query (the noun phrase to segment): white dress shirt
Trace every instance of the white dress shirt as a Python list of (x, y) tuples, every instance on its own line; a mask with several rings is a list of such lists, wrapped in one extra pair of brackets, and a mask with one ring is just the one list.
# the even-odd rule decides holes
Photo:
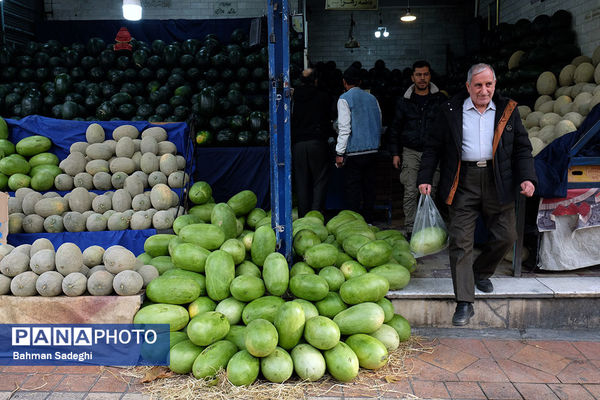
[(463, 103), (463, 122), (462, 161), (479, 161), (492, 159), (493, 151), (494, 122), (495, 118), (496, 107), (493, 101), (490, 101), (485, 111), (481, 114), (477, 109), (469, 96)]
[(338, 99), (337, 105), (338, 117), (337, 124), (338, 122), (338, 137), (336, 147), (336, 154), (344, 154), (346, 150), (347, 143), (350, 135), (351, 129), (351, 114), (349, 106), (347, 101), (343, 99)]

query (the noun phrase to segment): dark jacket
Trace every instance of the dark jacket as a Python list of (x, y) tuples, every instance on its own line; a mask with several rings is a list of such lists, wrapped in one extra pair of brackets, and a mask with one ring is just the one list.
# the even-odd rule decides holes
[(292, 103), (291, 128), (291, 139), (292, 143), (310, 140), (320, 140), (325, 142), (335, 134), (332, 125), (334, 100), (325, 92), (320, 90), (314, 86), (300, 86), (294, 89)]
[[(438, 187), (438, 191), (447, 204), (451, 204), (456, 190), (460, 176), (463, 134), (462, 129), (463, 102), (469, 96), (466, 90), (441, 105), (439, 116), (436, 120), (428, 137), (422, 157), (417, 181), (417, 185), (431, 183), (438, 161), (440, 165), (440, 181)], [(500, 203), (506, 204), (515, 200), (521, 182), (528, 180), (537, 186), (537, 179), (535, 171), (533, 158), (531, 154), (532, 148), (526, 131), (522, 124), (518, 109), (514, 108), (502, 132), (498, 132), (499, 121), (510, 102), (515, 101), (500, 96), (497, 91), (492, 98), (496, 106), (492, 167), (498, 195)]]
[(424, 103), (420, 103), (417, 99), (418, 95), (414, 93), (414, 85), (410, 86), (403, 96), (397, 100), (393, 120), (389, 128), (389, 150), (392, 155), (400, 155), (404, 146), (417, 151), (422, 152), (424, 147), (426, 133), (431, 128), (439, 111), (439, 105), (447, 99), (432, 82), (430, 84), (430, 93)]

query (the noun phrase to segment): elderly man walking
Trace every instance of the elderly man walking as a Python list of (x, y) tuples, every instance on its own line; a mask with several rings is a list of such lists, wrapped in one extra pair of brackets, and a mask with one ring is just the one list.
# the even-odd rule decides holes
[[(473, 315), (474, 286), (484, 292), (493, 292), (493, 286), (490, 278), (504, 255), (513, 244), (516, 238), (515, 213), (514, 204), (518, 192), (529, 197), (533, 195), (537, 180), (531, 153), (532, 148), (514, 101), (495, 93), (496, 77), (493, 68), (486, 64), (475, 64), (468, 71), (466, 86), (467, 92), (461, 93), (441, 105), (441, 111), (426, 142), (417, 181), (420, 194), (430, 194), (433, 176), (439, 160), (440, 166), (440, 181), (438, 189), (449, 208), (450, 263), (455, 296), (457, 304), (452, 321), (455, 326), (466, 325)], [(490, 235), (479, 256), (473, 261), (473, 248), (476, 219), (481, 213)]]

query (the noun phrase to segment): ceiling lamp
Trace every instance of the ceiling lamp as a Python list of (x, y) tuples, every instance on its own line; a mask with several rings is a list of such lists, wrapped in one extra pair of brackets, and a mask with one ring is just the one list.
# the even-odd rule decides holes
[(389, 37), (390, 33), (388, 32), (386, 27), (381, 27), (380, 25), (374, 33), (375, 38), (377, 38), (377, 39), (383, 36), (385, 38)]
[(410, 13), (410, 4), (408, 0), (407, 3), (406, 14), (405, 14), (399, 19), (403, 22), (412, 22), (416, 20), (416, 16)]
[(122, 8), (123, 12), (123, 17), (128, 20), (135, 21), (141, 20), (142, 16), (142, 8), (140, 0), (123, 0), (123, 4)]

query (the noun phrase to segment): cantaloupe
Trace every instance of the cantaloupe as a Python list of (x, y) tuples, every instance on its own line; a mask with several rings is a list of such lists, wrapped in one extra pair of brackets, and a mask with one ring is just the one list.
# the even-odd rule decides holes
[(37, 294), (36, 285), (38, 275), (31, 271), (26, 271), (12, 278), (10, 285), (11, 293), (16, 296), (33, 296)]
[(44, 224), (44, 218), (36, 214), (32, 214), (24, 217), (22, 223), (23, 230), (27, 233), (40, 233), (44, 231), (43, 222)]
[(567, 120), (571, 121), (576, 128), (580, 128), (579, 127), (583, 121), (584, 117), (580, 114), (576, 112), (569, 112), (563, 116), (563, 120)]
[(519, 105), (518, 108), (519, 113), (522, 119), (525, 120), (527, 116), (531, 113), (531, 109), (529, 106), (525, 105)]
[(131, 270), (125, 270), (120, 272), (114, 277), (113, 282), (113, 288), (115, 292), (119, 295), (125, 296), (134, 295), (138, 293), (142, 288), (144, 284), (143, 278), (138, 272)]
[(52, 215), (46, 218), (45, 219), (43, 225), (46, 232), (51, 233), (56, 233), (63, 232), (64, 230), (63, 217), (59, 215)]
[(555, 125), (562, 119), (561, 116), (555, 113), (550, 112), (545, 114), (544, 115), (540, 120), (539, 125), (542, 129), (546, 126), (549, 125)]
[(80, 272), (74, 272), (64, 277), (61, 284), (62, 290), (64, 294), (70, 297), (79, 296), (85, 292), (87, 288), (87, 277)]
[(574, 79), (573, 79), (575, 71), (577, 67), (572, 64), (571, 64), (564, 66), (559, 75), (559, 82), (560, 86), (564, 87), (572, 85), (574, 83)]
[(36, 253), (39, 251), (47, 249), (54, 251), (54, 247), (52, 243), (49, 239), (45, 238), (39, 238), (34, 241), (31, 245), (29, 256), (31, 257)]
[(530, 137), (530, 141), (532, 146), (532, 156), (536, 156), (545, 146), (544, 142), (540, 139), (536, 137)]
[(107, 271), (111, 273), (116, 274), (122, 271), (127, 270), (132, 270), (135, 268), (136, 258), (134, 254), (129, 250), (122, 246), (118, 245), (114, 245), (106, 249), (103, 255), (103, 263)]
[(571, 62), (571, 64), (575, 65), (577, 67), (584, 63), (592, 63), (593, 61), (591, 58), (585, 55), (578, 55), (580, 56), (576, 56)]
[(96, 123), (92, 123), (94, 124), (90, 124), (86, 130), (86, 139), (88, 143), (100, 143), (104, 142), (105, 138), (105, 134), (104, 130), (100, 124)]
[(43, 273), (37, 278), (35, 287), (37, 292), (44, 297), (52, 297), (60, 295), (62, 292), (62, 287), (63, 275), (56, 271), (48, 271)]
[(508, 69), (511, 70), (518, 68), (521, 58), (525, 53), (523, 50), (518, 50), (513, 53), (509, 59), (508, 64)]
[(559, 97), (554, 101), (553, 108), (552, 112), (553, 112), (560, 115), (564, 115), (565, 114), (561, 114), (561, 106), (565, 104), (569, 104), (573, 101), (572, 100), (569, 96), (564, 95)]
[(56, 251), (55, 258), (55, 262), (56, 270), (65, 276), (72, 272), (76, 272), (80, 270), (81, 265), (83, 265), (83, 256), (81, 250), (75, 243), (67, 242), (61, 245)]
[(117, 145), (115, 151), (115, 155), (118, 157), (122, 157), (131, 158), (135, 151), (135, 146), (132, 138), (125, 136), (118, 140)]
[(552, 95), (555, 91), (557, 87), (557, 81), (556, 77), (551, 71), (546, 71), (539, 75), (536, 85), (537, 90), (540, 95)]
[(594, 77), (594, 66), (589, 62), (582, 62), (576, 69), (573, 78), (575, 83), (585, 83), (592, 82)]
[(10, 277), (14, 277), (21, 273), (27, 271), (29, 267), (30, 257), (22, 252), (12, 251), (11, 253), (3, 257), (0, 261), (0, 273), (6, 276)]
[(165, 129), (161, 127), (152, 127), (145, 129), (142, 133), (141, 138), (142, 136), (142, 141), (145, 137), (150, 136), (151, 136), (158, 142), (156, 143), (167, 140), (167, 133)]
[(554, 137), (555, 139), (560, 137), (566, 134), (574, 131), (577, 129), (573, 123), (571, 121), (567, 120), (561, 120), (555, 125), (554, 130)]
[(107, 271), (103, 270), (99, 270), (91, 274), (91, 275), (87, 280), (87, 289), (90, 294), (94, 296), (105, 296), (110, 295), (113, 291), (113, 283), (114, 275)]
[(131, 125), (122, 125), (116, 128), (115, 128), (112, 134), (113, 140), (114, 140), (118, 142), (122, 137), (128, 137), (132, 139), (137, 139), (139, 136), (139, 132), (137, 128), (135, 126)]

